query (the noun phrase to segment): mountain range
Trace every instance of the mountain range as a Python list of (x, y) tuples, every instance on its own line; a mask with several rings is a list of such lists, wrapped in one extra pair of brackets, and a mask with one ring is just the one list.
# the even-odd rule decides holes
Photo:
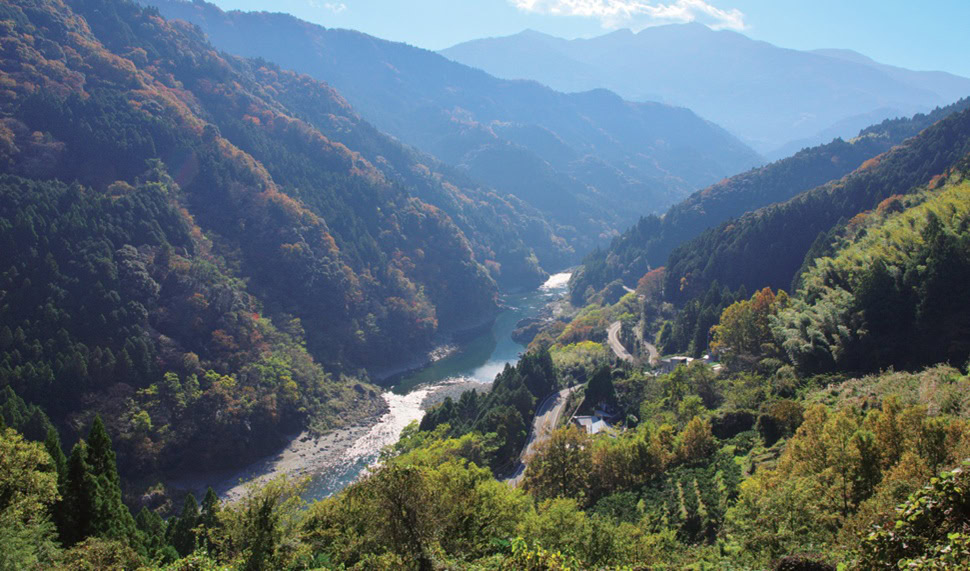
[(684, 106), (728, 129), (768, 158), (781, 158), (805, 147), (827, 142), (834, 136), (851, 136), (860, 129), (886, 118), (926, 111), (970, 95), (970, 79), (941, 72), (918, 72), (880, 64), (856, 52), (841, 50), (797, 51), (754, 40), (735, 31), (715, 31), (699, 23), (648, 27), (637, 33), (625, 29), (589, 39), (566, 40), (529, 30), (507, 37), (479, 39), (459, 44), (440, 52), (453, 60), (473, 66), (500, 77), (532, 79), (567, 93), (605, 87), (632, 101), (658, 101)]
[[(436, 53), (349, 30), (329, 29), (282, 14), (222, 10), (199, 0), (152, 0), (164, 16), (196, 23), (218, 49), (242, 56), (262, 58), (321, 80), (339, 91), (362, 117), (396, 138), (454, 166), (504, 197), (512, 195), (544, 214), (556, 232), (575, 252), (573, 260), (635, 221), (637, 212), (661, 212), (694, 189), (762, 163), (761, 157), (723, 129), (682, 108), (656, 103), (633, 103), (601, 88), (568, 95), (529, 81), (508, 81), (451, 61)], [(558, 264), (537, 247), (540, 264), (552, 268)]]
[[(502, 80), (423, 50), (271, 14), (225, 13), (204, 2), (164, 4), (202, 27), (132, 0), (6, 0), (0, 3), (0, 569), (703, 569), (970, 569), (970, 371), (970, 97), (908, 117), (888, 119), (757, 168), (758, 155), (724, 130), (681, 107), (627, 101), (604, 88), (566, 95), (531, 81)], [(573, 270), (571, 300), (562, 300), (548, 271), (569, 264), (637, 217), (699, 187), (663, 215), (649, 214)], [(881, 66), (849, 52), (811, 56), (867, 67), (898, 83), (952, 80)], [(879, 108), (840, 121), (830, 132), (882, 116)], [(435, 362), (416, 371), (387, 377), (421, 359)]]

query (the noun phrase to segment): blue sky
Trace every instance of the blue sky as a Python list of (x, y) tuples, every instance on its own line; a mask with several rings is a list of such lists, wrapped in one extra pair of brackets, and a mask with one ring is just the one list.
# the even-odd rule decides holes
[(620, 27), (639, 29), (648, 25), (698, 20), (715, 28), (736, 29), (753, 38), (796, 49), (851, 48), (882, 62), (918, 70), (942, 70), (970, 77), (970, 34), (965, 30), (970, 19), (970, 0), (522, 0), (210, 0), (224, 9), (283, 11), (325, 26), (351, 28), (384, 38), (435, 50), (480, 37), (509, 35), (528, 28), (567, 38), (595, 36)]

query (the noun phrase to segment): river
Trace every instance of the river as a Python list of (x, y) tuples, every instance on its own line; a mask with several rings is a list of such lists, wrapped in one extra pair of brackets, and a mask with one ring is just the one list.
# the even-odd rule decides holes
[(457, 349), (426, 367), (390, 380), (388, 389), (383, 395), (389, 406), (388, 412), (368, 431), (343, 452), (337, 468), (312, 476), (304, 498), (310, 500), (319, 499), (333, 494), (352, 482), (368, 467), (376, 463), (383, 448), (396, 442), (406, 425), (424, 416), (422, 405), (431, 394), (458, 385), (472, 389), (477, 383), (487, 387), (507, 363), (516, 363), (524, 347), (510, 338), (517, 322), (528, 317), (534, 317), (548, 303), (565, 294), (570, 273), (553, 274), (537, 291), (507, 295), (502, 299), (504, 308), (497, 316), (491, 329), (463, 342)]

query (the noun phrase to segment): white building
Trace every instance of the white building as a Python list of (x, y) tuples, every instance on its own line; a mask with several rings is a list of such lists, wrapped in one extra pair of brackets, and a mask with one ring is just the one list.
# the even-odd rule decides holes
[(573, 418), (573, 422), (584, 429), (589, 435), (597, 434), (611, 428), (606, 419), (596, 416), (577, 416)]

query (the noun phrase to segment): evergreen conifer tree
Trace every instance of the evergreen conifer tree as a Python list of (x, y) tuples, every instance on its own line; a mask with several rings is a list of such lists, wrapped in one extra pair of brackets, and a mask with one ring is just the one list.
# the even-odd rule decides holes
[(68, 461), (62, 449), (60, 439), (56, 429), (51, 426), (47, 431), (47, 436), (45, 440), (45, 448), (52, 459), (52, 463), (57, 474), (57, 488), (61, 499), (56, 502), (52, 511), (52, 519), (61, 534), (67, 525), (65, 503), (65, 499), (67, 495), (68, 469)]
[(120, 486), (120, 478), (117, 471), (116, 456), (113, 450), (110, 438), (99, 414), (95, 418), (88, 435), (88, 461), (95, 476), (104, 477), (110, 482)]
[(68, 462), (65, 489), (63, 495), (64, 521), (61, 525), (61, 540), (70, 545), (91, 536), (122, 541), (136, 547), (138, 538), (134, 519), (123, 501), (116, 461), (109, 436), (100, 417), (96, 417), (89, 434), (88, 442), (80, 441), (74, 448)]
[(66, 484), (63, 492), (62, 509), (63, 515), (58, 521), (61, 541), (68, 546), (72, 545), (93, 534), (92, 524), (99, 511), (98, 501), (99, 496), (97, 479), (92, 475), (90, 466), (87, 461), (87, 445), (82, 439), (73, 448), (68, 462)]
[(181, 556), (186, 556), (192, 553), (196, 549), (197, 545), (195, 529), (199, 523), (200, 517), (199, 507), (194, 495), (190, 493), (186, 497), (182, 512), (176, 521), (172, 524), (174, 527), (171, 536), (171, 543)]
[(53, 465), (57, 473), (58, 490), (63, 495), (67, 479), (67, 458), (63, 451), (58, 433), (53, 427), (48, 427), (47, 434), (45, 441), (45, 446), (52, 459)]
[(210, 486), (202, 502), (198, 525), (202, 527), (202, 534), (199, 539), (201, 544), (208, 548), (208, 541), (211, 531), (219, 527), (218, 513), (220, 508), (220, 502), (218, 496)]
[(135, 547), (137, 537), (134, 519), (126, 505), (123, 503), (115, 452), (112, 447), (110, 438), (100, 416), (96, 416), (88, 436), (88, 453), (87, 458), (91, 473), (98, 483), (99, 501), (99, 512), (94, 521), (96, 535), (109, 539), (126, 540)]
[(155, 561), (168, 562), (177, 558), (175, 554), (170, 555), (166, 552), (171, 549), (166, 540), (166, 523), (156, 512), (143, 507), (136, 517), (135, 521), (139, 536), (139, 542), (142, 548), (143, 555)]

